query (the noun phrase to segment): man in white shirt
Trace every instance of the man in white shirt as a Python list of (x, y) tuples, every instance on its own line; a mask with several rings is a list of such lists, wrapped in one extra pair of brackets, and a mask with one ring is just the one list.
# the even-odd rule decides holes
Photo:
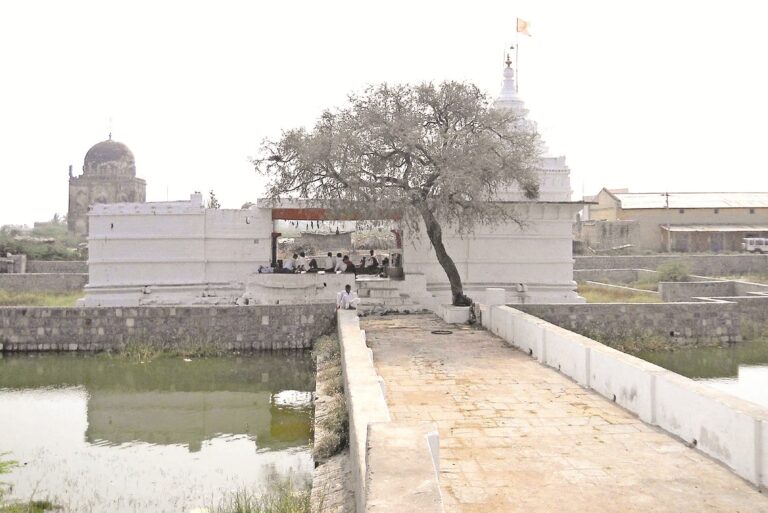
[(346, 285), (344, 291), (338, 294), (337, 299), (337, 309), (344, 309), (355, 310), (357, 305), (360, 301), (360, 300), (355, 293), (351, 291), (351, 285)]
[(337, 273), (341, 273), (345, 272), (346, 268), (346, 264), (343, 258), (337, 258), (341, 255), (339, 254), (337, 255), (336, 264), (334, 270)]
[(296, 266), (296, 262), (297, 256), (295, 253), (292, 258), (286, 259), (283, 264), (283, 269), (288, 272), (294, 272)]
[(296, 272), (304, 272), (308, 270), (308, 260), (306, 257), (304, 252), (300, 252), (298, 257), (296, 260)]

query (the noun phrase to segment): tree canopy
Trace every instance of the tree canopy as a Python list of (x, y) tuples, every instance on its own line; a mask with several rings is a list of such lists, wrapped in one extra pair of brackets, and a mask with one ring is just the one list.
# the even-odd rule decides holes
[(466, 301), (460, 276), (442, 241), (442, 228), (448, 227), (464, 234), (472, 232), (476, 226), (518, 220), (510, 207), (496, 200), (499, 191), (516, 186), (530, 199), (538, 197), (538, 183), (535, 171), (539, 160), (539, 139), (534, 127), (513, 110), (493, 108), (489, 97), (472, 84), (456, 82), (372, 86), (361, 93), (350, 96), (348, 105), (322, 114), (312, 130), (301, 128), (285, 131), (278, 140), (264, 140), (261, 155), (253, 161), (257, 171), (268, 178), (268, 197), (273, 198), (299, 197), (312, 199), (332, 210), (358, 211), (361, 217), (370, 219), (395, 213), (414, 231), (425, 228), (439, 261), (449, 278), (455, 305)]

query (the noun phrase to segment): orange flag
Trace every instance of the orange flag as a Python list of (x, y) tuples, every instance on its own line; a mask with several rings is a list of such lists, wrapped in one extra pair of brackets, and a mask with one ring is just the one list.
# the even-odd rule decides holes
[(530, 26), (529, 22), (519, 18), (517, 18), (517, 32), (526, 35), (530, 37), (531, 35), (528, 30)]

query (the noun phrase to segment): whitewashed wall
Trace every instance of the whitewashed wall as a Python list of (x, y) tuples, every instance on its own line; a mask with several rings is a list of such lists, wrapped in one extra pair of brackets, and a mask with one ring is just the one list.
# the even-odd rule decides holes
[[(581, 204), (531, 202), (516, 205), (519, 215), (527, 221), (523, 228), (512, 222), (494, 227), (478, 227), (474, 234), (463, 238), (453, 231), (444, 228), (443, 235), (446, 248), (456, 264), (465, 287), (465, 292), (474, 299), (483, 302), (486, 287), (500, 287), (507, 290), (506, 303), (535, 303), (578, 302), (582, 300), (575, 292), (576, 285), (573, 279), (572, 235), (572, 222)], [(445, 273), (439, 264), (423, 228), (419, 240), (406, 233), (404, 237), (403, 263), (406, 276), (411, 273), (425, 274), (428, 290), (442, 303), (450, 302), (450, 289)], [(524, 283), (527, 291), (519, 293), (516, 286)]]
[(147, 292), (160, 300), (165, 292), (168, 297), (175, 295), (200, 296), (205, 291), (215, 295), (217, 289), (223, 290), (241, 287), (247, 276), (269, 260), (272, 226), (270, 209), (234, 210), (205, 209), (200, 194), (192, 194), (190, 201), (110, 204), (95, 205), (89, 214), (89, 278), (84, 305), (113, 304), (136, 304), (139, 298), (148, 301)]

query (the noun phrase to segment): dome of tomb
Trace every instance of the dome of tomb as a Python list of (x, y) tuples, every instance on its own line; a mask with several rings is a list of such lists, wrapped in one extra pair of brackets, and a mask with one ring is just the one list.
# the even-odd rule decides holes
[(113, 177), (118, 176), (131, 177), (135, 177), (136, 171), (134, 155), (131, 151), (125, 144), (111, 140), (111, 133), (109, 139), (96, 144), (89, 149), (85, 156), (83, 168), (83, 175), (88, 176), (94, 176)]

